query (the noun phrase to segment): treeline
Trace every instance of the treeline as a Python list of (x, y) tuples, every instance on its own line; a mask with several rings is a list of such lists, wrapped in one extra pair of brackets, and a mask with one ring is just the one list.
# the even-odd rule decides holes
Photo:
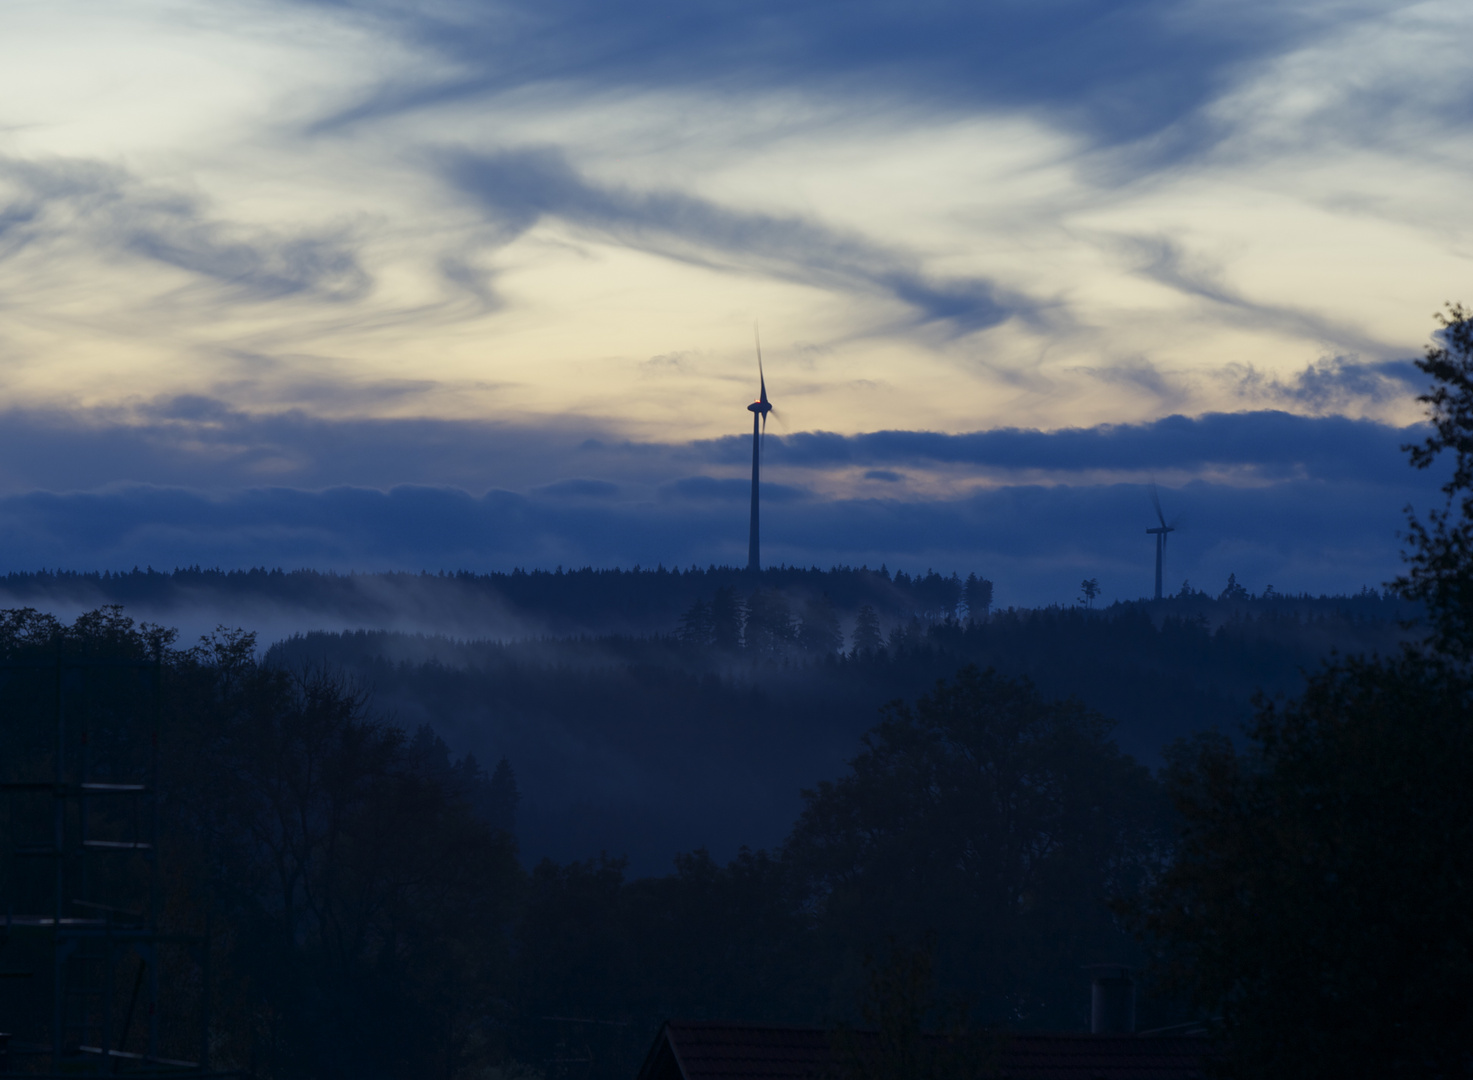
[(847, 617), (867, 605), (889, 622), (917, 617), (928, 621), (981, 615), (991, 606), (992, 584), (976, 575), (890, 573), (888, 569), (772, 567), (755, 576), (740, 568), (693, 566), (689, 568), (514, 570), (508, 573), (335, 573), (306, 570), (135, 569), (125, 572), (15, 571), (0, 578), (0, 592), (18, 604), (41, 606), (58, 603), (117, 605), (163, 611), (213, 603), (239, 610), (265, 604), (323, 613), (338, 622), (394, 625), (419, 616), (438, 626), (465, 627), (504, 637), (619, 633), (650, 634), (665, 632), (697, 599), (708, 601), (721, 589), (746, 594), (756, 589), (798, 599), (822, 596)]
[[(862, 657), (903, 650), (926, 638), (936, 626), (972, 628), (989, 622), (992, 583), (971, 577), (964, 584), (956, 580), (956, 605), (912, 613), (902, 619), (863, 603), (852, 615), (847, 639), (838, 612), (826, 593), (809, 593), (794, 597), (777, 588), (759, 588), (745, 594), (730, 587), (719, 587), (709, 601), (700, 597), (681, 617), (675, 635), (682, 644), (714, 648), (732, 655), (741, 651), (754, 658), (808, 654), (816, 657), (846, 649)], [(1215, 628), (1226, 624), (1275, 623), (1297, 627), (1327, 622), (1388, 625), (1414, 620), (1422, 608), (1395, 593), (1364, 588), (1357, 594), (1333, 596), (1277, 593), (1272, 587), (1253, 595), (1230, 575), (1226, 588), (1216, 597), (1185, 582), (1177, 594), (1158, 601), (1117, 602), (1100, 613), (1108, 622), (1145, 616), (1154, 624), (1194, 624)], [(1000, 615), (1004, 622), (1078, 611), (1078, 606), (1053, 606), (1042, 609), (1008, 609)]]
[[(190, 648), (175, 648), (169, 634), (106, 608), (66, 625), (32, 611), (0, 612), (0, 658), (37, 667), (7, 680), (0, 767), (9, 781), (44, 775), (55, 722), (51, 663), (158, 659), (164, 682), (160, 723), (167, 928), (212, 935), (213, 1065), (279, 1078), (546, 1076), (628, 1080), (661, 1020), (673, 1015), (819, 1023), (853, 1016), (868, 956), (890, 947), (935, 948), (941, 989), (982, 1020), (1018, 1027), (1079, 1028), (1088, 1012), (1087, 982), (1079, 966), (1139, 955), (1109, 907), (1114, 896), (1136, 894), (1160, 859), (1167, 833), (1164, 798), (1151, 774), (1115, 747), (1107, 720), (1076, 703), (1046, 702), (1025, 682), (969, 667), (912, 704), (888, 706), (844, 770), (808, 791), (782, 843), (721, 862), (700, 849), (676, 857), (674, 873), (636, 879), (611, 855), (522, 866), (512, 834), (518, 789), (506, 762), (489, 772), (424, 729), (412, 734), (374, 714), (348, 680), (316, 670), (258, 662), (249, 634), (221, 634)], [(110, 746), (104, 768), (119, 776), (133, 736), (150, 728), (132, 673), (99, 663), (68, 692), (66, 753)], [(32, 1003), (50, 1001), (44, 965), (24, 987), (0, 986)], [(95, 880), (87, 911), (124, 911)], [(120, 1048), (140, 1053), (144, 1030), (136, 1026)], [(28, 891), (8, 876), (7, 904)], [(5, 840), (22, 824), (7, 810)], [(12, 994), (7, 1016), (26, 1015)], [(978, 767), (997, 779), (978, 787)]]

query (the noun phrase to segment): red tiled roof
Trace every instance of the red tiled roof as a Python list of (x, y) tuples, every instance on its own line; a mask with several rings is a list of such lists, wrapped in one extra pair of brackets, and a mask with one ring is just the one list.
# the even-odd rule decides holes
[[(825, 1080), (834, 1074), (833, 1034), (825, 1029), (704, 1022), (670, 1022), (663, 1027), (640, 1073), (639, 1080)], [(1202, 1080), (1206, 1040), (1196, 1036), (1153, 1037), (1137, 1035), (1007, 1034), (996, 1043), (995, 1074), (1004, 1080)]]

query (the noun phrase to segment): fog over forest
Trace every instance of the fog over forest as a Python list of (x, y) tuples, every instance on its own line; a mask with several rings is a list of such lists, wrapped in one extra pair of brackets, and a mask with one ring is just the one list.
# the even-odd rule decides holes
[[(802, 805), (801, 792), (841, 773), (888, 701), (912, 700), (968, 663), (1027, 679), (1049, 700), (1074, 699), (1107, 718), (1120, 749), (1154, 768), (1171, 742), (1201, 731), (1236, 732), (1251, 715), (1253, 695), (1288, 696), (1330, 654), (1394, 653), (1415, 605), (1372, 589), (1348, 596), (1253, 595), (1233, 582), (1214, 595), (1187, 587), (1164, 601), (993, 611), (991, 582), (978, 575), (772, 568), (760, 574), (715, 567), (668, 571), (539, 571), (494, 575), (320, 574), (308, 571), (137, 571), (114, 574), (9, 574), (0, 585), (12, 604), (65, 613), (113, 603), (127, 616), (198, 634), (213, 630), (229, 612), (260, 616), (227, 624), (251, 633), (265, 665), (291, 671), (332, 671), (350, 680), (374, 714), (414, 736), (427, 733), (488, 777), (503, 760), (517, 788), (514, 831), (524, 861), (579, 859), (602, 853), (628, 858), (632, 874), (664, 874), (677, 853), (702, 848), (724, 861), (742, 849), (780, 845)], [(724, 626), (712, 611), (725, 603)]]
[(1457, 298), (1473, 275), (1467, 208), (1473, 200), (1473, 3), (1444, 0), (1210, 4), (1194, 0), (12, 0), (0, 3), (0, 1080), (1473, 1080), (1473, 309)]
[[(956, 1017), (975, 1032), (1083, 1031), (1091, 1027), (1088, 964), (1167, 972), (1142, 929), (1171, 878), (1194, 755), (1247, 753), (1266, 709), (1289, 708), (1342, 657), (1394, 658), (1424, 637), (1425, 599), (1372, 589), (1330, 597), (1183, 585), (1163, 599), (1096, 606), (1088, 580), (1074, 605), (998, 610), (985, 574), (696, 567), (428, 575), (202, 570), (8, 574), (0, 630), (7, 715), (0, 752), (12, 796), (3, 825), (15, 852), (46, 834), (51, 792), (82, 791), (87, 817), (61, 812), (63, 905), (115, 933), (150, 933), (160, 916), (183, 945), (157, 954), (163, 981), (146, 998), (166, 1025), (118, 1025), (107, 1011), (66, 1012), (82, 1038), (111, 1039), (121, 1052), (204, 1061), (269, 1079), (421, 1076), (629, 1080), (663, 1022), (673, 1017), (807, 1025), (864, 1024), (893, 1007)], [(1193, 995), (1153, 975), (1137, 1005), (1139, 1027), (1203, 1032)], [(0, 987), (18, 1055), (47, 1060), (45, 1000)], [(163, 858), (103, 864), (66, 838), (74, 827), (154, 851)], [(8, 877), (9, 903), (45, 909), (52, 879), (27, 868)], [(87, 778), (160, 810), (142, 833), (140, 811), (86, 796)], [(76, 960), (127, 998), (126, 976), (83, 948)], [(18, 935), (7, 953), (14, 964), (46, 965), (35, 938)], [(206, 628), (227, 611), (262, 618)], [(180, 988), (209, 981), (211, 1006)], [(155, 767), (158, 785), (128, 786)]]

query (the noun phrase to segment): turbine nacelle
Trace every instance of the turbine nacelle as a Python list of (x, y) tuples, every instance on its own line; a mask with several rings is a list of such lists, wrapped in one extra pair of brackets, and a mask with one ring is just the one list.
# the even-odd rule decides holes
[(1159, 601), (1162, 597), (1163, 561), (1169, 533), (1176, 531), (1176, 525), (1167, 523), (1161, 505), (1156, 486), (1153, 482), (1149, 489), (1153, 505), (1158, 517), (1159, 526), (1146, 529), (1145, 534), (1156, 536), (1155, 585), (1155, 599)]
[(767, 398), (765, 386), (765, 375), (762, 368), (762, 362), (760, 348), (760, 340), (757, 342), (757, 353), (759, 365), (759, 384), (760, 390), (758, 399), (746, 407), (749, 411), (758, 414), (765, 420), (766, 416), (773, 408)]

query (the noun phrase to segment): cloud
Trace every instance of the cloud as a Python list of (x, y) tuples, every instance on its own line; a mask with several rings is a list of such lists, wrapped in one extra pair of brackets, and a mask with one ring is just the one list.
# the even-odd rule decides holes
[[(576, 421), (502, 423), (421, 418), (392, 419), (324, 418), (297, 411), (257, 414), (236, 410), (215, 398), (194, 395), (156, 399), (128, 409), (53, 411), (16, 409), (0, 412), (0, 490), (86, 491), (130, 482), (219, 492), (257, 486), (267, 481), (304, 489), (449, 485), (476, 492), (495, 487), (559, 498), (613, 498), (746, 499), (751, 446), (747, 434), (683, 443), (630, 442)], [(900, 475), (900, 470), (1063, 482), (1110, 471), (1125, 476), (1202, 476), (1258, 484), (1302, 477), (1328, 483), (1354, 479), (1396, 485), (1408, 470), (1400, 447), (1424, 437), (1421, 426), (1400, 428), (1370, 420), (1261, 411), (1167, 417), (1146, 423), (1043, 430), (1010, 428), (961, 433), (891, 430), (846, 435), (830, 432), (769, 433), (765, 449), (770, 499), (803, 499), (826, 474), (853, 469)]]
[[(423, 420), (326, 420), (295, 413), (259, 417), (235, 412), (205, 397), (157, 401), (128, 414), (0, 414), (0, 452), (10, 493), (0, 497), (0, 570), (272, 565), (326, 569), (493, 570), (520, 566), (744, 563), (749, 489), (745, 438), (686, 444), (629, 443), (573, 429)], [(772, 562), (974, 570), (997, 579), (1002, 603), (1037, 603), (1071, 599), (1082, 576), (1100, 577), (1108, 596), (1140, 596), (1149, 586), (1151, 503), (1145, 482), (1161, 474), (1168, 515), (1186, 514), (1170, 553), (1169, 578), (1217, 588), (1230, 571), (1257, 588), (1336, 590), (1380, 583), (1396, 573), (1401, 507), (1433, 505), (1440, 475), (1410, 470), (1399, 447), (1422, 433), (1366, 421), (1261, 411), (1057, 431), (806, 433), (768, 439), (763, 548)], [(992, 476), (985, 486), (932, 489), (928, 476)], [(862, 472), (885, 488), (835, 484), (847, 471)]]
[[(385, 489), (400, 485), (449, 485), (475, 492), (497, 487), (561, 498), (722, 498), (744, 500), (751, 459), (750, 435), (672, 443), (624, 441), (578, 420), (513, 423), (425, 418), (326, 418), (296, 410), (261, 414), (244, 413), (205, 395), (160, 398), (128, 408), (68, 411), (14, 410), (0, 412), (0, 491), (85, 491), (128, 482), (225, 492), (271, 482), (311, 490), (343, 485)], [(1359, 477), (1394, 486), (1408, 469), (1400, 446), (1423, 439), (1424, 430), (1346, 417), (1262, 411), (1166, 417), (1144, 423), (1043, 430), (1007, 427), (979, 432), (803, 432), (766, 436), (768, 498), (806, 499), (813, 484), (835, 470), (967, 474), (1073, 482), (1082, 474), (1205, 476), (1255, 484), (1306, 476), (1329, 483)]]
[[(768, 452), (774, 465), (806, 467), (913, 465), (974, 466), (991, 470), (1033, 470), (1066, 474), (1101, 470), (1198, 472), (1228, 470), (1265, 480), (1307, 474), (1327, 480), (1371, 475), (1391, 482), (1407, 468), (1400, 446), (1421, 437), (1421, 427), (1403, 428), (1340, 416), (1307, 417), (1277, 410), (1246, 413), (1213, 413), (1193, 418), (1176, 415), (1141, 424), (1112, 424), (1047, 431), (1008, 428), (960, 434), (913, 431), (884, 431), (845, 436), (821, 431), (771, 437)], [(711, 461), (739, 461), (744, 441), (739, 435), (692, 445)]]
[(1395, 354), (1396, 346), (1375, 339), (1351, 326), (1293, 306), (1252, 299), (1226, 281), (1223, 269), (1188, 253), (1180, 243), (1164, 236), (1120, 236), (1105, 242), (1133, 265), (1136, 273), (1208, 305), (1216, 316), (1229, 323), (1258, 331), (1275, 330), (1295, 338), (1306, 339), (1379, 355)]
[(533, 494), (561, 498), (610, 499), (619, 495), (619, 486), (606, 481), (574, 478), (560, 481), (532, 489)]
[[(694, 476), (679, 479), (661, 488), (661, 496), (666, 499), (735, 501), (745, 503), (750, 500), (751, 482), (745, 478), (720, 478), (705, 476)], [(762, 501), (778, 503), (800, 501), (811, 496), (807, 491), (787, 485), (764, 481), (761, 487)]]
[(322, 3), (356, 15), (398, 39), (412, 41), (438, 59), (416, 75), (391, 77), (323, 123), (330, 128), (411, 110), (435, 108), (533, 86), (563, 88), (568, 95), (670, 88), (731, 94), (758, 88), (847, 98), (857, 103), (908, 101), (932, 111), (997, 108), (1041, 112), (1107, 143), (1131, 142), (1169, 130), (1178, 144), (1189, 141), (1182, 124), (1246, 67), (1294, 48), (1332, 21), (1355, 17), (1344, 5), (1299, 5), (1291, 17), (1275, 5), (1244, 3), (1227, 10), (1169, 0), (1068, 0), (1039, 4), (960, 4), (937, 0), (907, 5), (865, 0), (845, 5), (842, 12), (819, 0), (769, 0), (691, 5), (673, 0), (632, 0), (612, 8), (595, 0), (509, 1), (494, 6), (473, 0), (452, 0), (431, 6), (388, 0)]
[(40, 162), (0, 157), (0, 196), (11, 200), (0, 213), (0, 266), (23, 252), (36, 251), (43, 260), (48, 251), (80, 241), (94, 250), (171, 267), (219, 289), (226, 300), (262, 303), (304, 294), (326, 302), (360, 299), (372, 285), (345, 232), (328, 230), (293, 233), (232, 223), (214, 216), (202, 199), (139, 180), (121, 168), (87, 160), (58, 158)]
[(626, 245), (674, 259), (735, 272), (758, 273), (838, 291), (886, 295), (913, 310), (916, 324), (947, 324), (959, 334), (992, 327), (1015, 315), (1034, 315), (1033, 305), (981, 278), (938, 280), (921, 273), (913, 256), (806, 219), (738, 210), (673, 190), (642, 192), (593, 183), (575, 171), (559, 151), (543, 148), (477, 153), (463, 150), (442, 152), (437, 158), (444, 179), (483, 210), (504, 242), (524, 233), (547, 216)]
[(1185, 404), (1189, 397), (1186, 387), (1177, 380), (1161, 372), (1155, 364), (1142, 357), (1135, 357), (1117, 363), (1112, 366), (1081, 366), (1077, 370), (1103, 382), (1146, 391), (1168, 407), (1179, 407)]
[(1248, 365), (1231, 365), (1224, 373), (1241, 396), (1249, 400), (1278, 402), (1322, 412), (1339, 411), (1367, 403), (1382, 403), (1405, 399), (1409, 393), (1421, 393), (1428, 386), (1428, 379), (1411, 360), (1391, 360), (1375, 362), (1361, 362), (1349, 357), (1337, 356), (1314, 362), (1287, 380)]

